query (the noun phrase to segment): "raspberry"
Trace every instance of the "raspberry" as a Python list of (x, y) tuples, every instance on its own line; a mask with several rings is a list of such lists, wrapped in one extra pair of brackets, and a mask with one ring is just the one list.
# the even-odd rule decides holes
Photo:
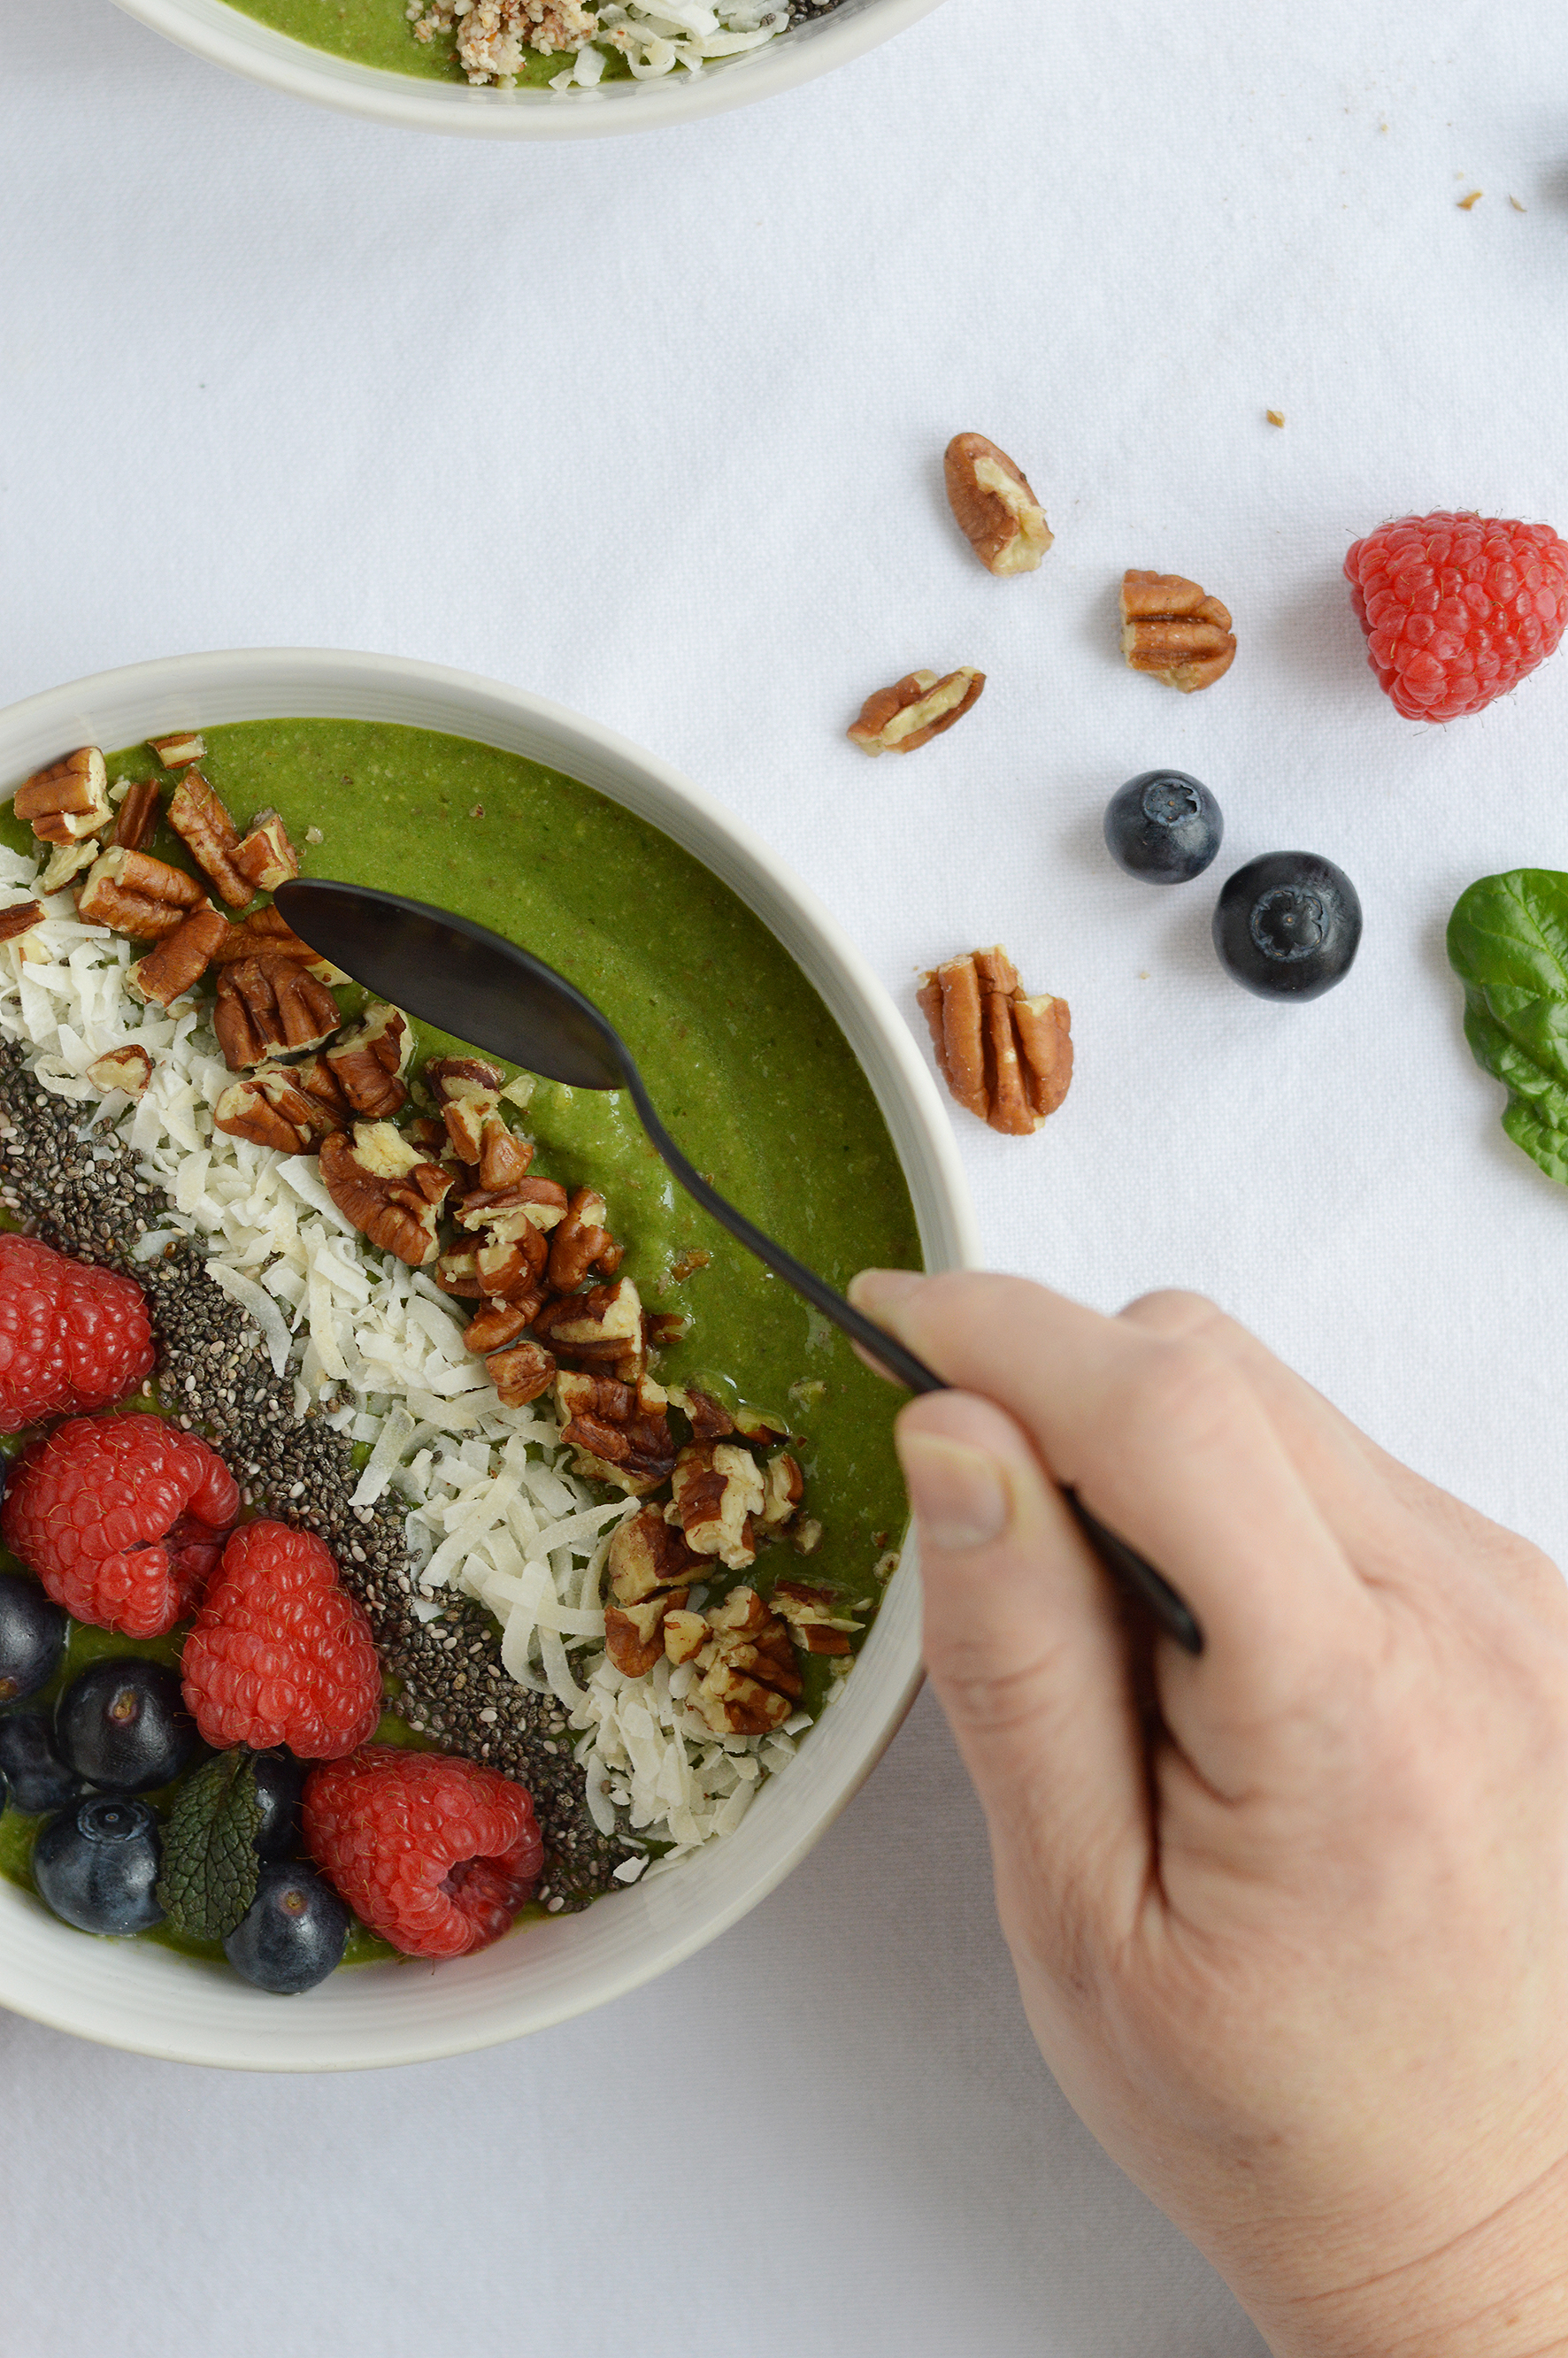
[(1568, 545), (1548, 526), (1442, 511), (1386, 525), (1352, 546), (1344, 563), (1357, 612), (1368, 641), (1368, 662), (1398, 709), (1408, 718), (1442, 722), (1480, 709), (1512, 688), (1555, 650), (1568, 623)]
[(140, 1288), (127, 1276), (71, 1260), (35, 1238), (0, 1233), (0, 1431), (13, 1431), (48, 1417), (99, 1410), (135, 1390), (151, 1373), (155, 1356), (146, 1303)]
[(489, 1767), (465, 1759), (371, 1744), (349, 1758), (312, 1770), (304, 1790), (303, 1821), (308, 1850), (363, 1923), (406, 1954), (435, 1958), (461, 1955), (486, 1946), (504, 1934), (538, 1882), (544, 1850), (528, 1791)]
[(47, 1593), (78, 1620), (138, 1639), (164, 1634), (193, 1611), (241, 1506), (238, 1487), (221, 1458), (207, 1444), (150, 1413), (70, 1419), (25, 1454), (13, 1471), (0, 1517), (0, 1539), (40, 1579)]
[(319, 1538), (275, 1521), (259, 1520), (234, 1531), (183, 1651), (181, 1669), (185, 1699), (206, 1742), (219, 1749), (243, 1744), (260, 1751), (282, 1746), (303, 1758), (333, 1759), (351, 1752), (374, 1730), (383, 1706), (380, 1667), (367, 1618), (356, 1600), (341, 1586), (333, 1557)]

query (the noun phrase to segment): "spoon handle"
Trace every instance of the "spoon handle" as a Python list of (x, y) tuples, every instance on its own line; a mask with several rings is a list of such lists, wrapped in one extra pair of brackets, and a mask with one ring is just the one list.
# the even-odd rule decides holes
[[(943, 1379), (893, 1337), (860, 1312), (816, 1272), (741, 1214), (690, 1163), (664, 1126), (630, 1057), (625, 1082), (651, 1141), (687, 1192), (726, 1230), (914, 1393), (925, 1394), (947, 1389)], [(1162, 1631), (1195, 1657), (1205, 1649), (1202, 1628), (1184, 1599), (1163, 1576), (1084, 1508), (1075, 1490), (1064, 1487), (1063, 1495), (1085, 1538), (1121, 1591), (1148, 1612)]]

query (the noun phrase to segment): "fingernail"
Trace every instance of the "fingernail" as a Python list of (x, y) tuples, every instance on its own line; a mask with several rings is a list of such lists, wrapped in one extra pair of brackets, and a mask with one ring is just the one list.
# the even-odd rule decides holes
[(920, 1431), (899, 1431), (899, 1454), (914, 1509), (925, 1537), (938, 1551), (961, 1552), (990, 1544), (1002, 1536), (1010, 1521), (1010, 1497), (1002, 1471), (993, 1457), (963, 1444)]
[(870, 1315), (892, 1307), (925, 1282), (922, 1273), (905, 1271), (872, 1269), (860, 1271), (852, 1278), (847, 1290), (848, 1297), (854, 1307)]

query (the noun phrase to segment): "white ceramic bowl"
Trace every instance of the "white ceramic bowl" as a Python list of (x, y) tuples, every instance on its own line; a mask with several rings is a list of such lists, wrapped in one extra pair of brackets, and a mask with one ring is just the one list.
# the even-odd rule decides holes
[(499, 139), (568, 139), (645, 130), (708, 116), (805, 82), (860, 55), (930, 12), (940, 0), (847, 0), (821, 21), (798, 26), (761, 48), (706, 67), (697, 78), (682, 69), (654, 81), (608, 82), (593, 92), (503, 91), (413, 77), (362, 65), (308, 47), (217, 0), (116, 0), (127, 13), (202, 58), (286, 92), (342, 112), (416, 129)]
[[(609, 2001), (676, 1963), (735, 1922), (791, 1870), (853, 1795), (893, 1735), (920, 1682), (918, 1581), (909, 1547), (843, 1695), (803, 1741), (796, 1763), (766, 1786), (735, 1833), (663, 1878), (608, 1898), (578, 1916), (530, 1926), (478, 1956), (429, 1968), (385, 1963), (340, 1973), (309, 1995), (285, 2001), (254, 1991), (222, 1968), (187, 1961), (153, 1943), (99, 1940), (68, 1930), (20, 1887), (0, 1881), (0, 2003), (60, 2028), (157, 2057), (252, 2069), (336, 2069), (416, 2061), (506, 2040)], [(911, 1190), (927, 1267), (961, 1266), (976, 1258), (972, 1214), (945, 1108), (908, 1027), (838, 925), (763, 842), (702, 790), (620, 736), (542, 698), (451, 669), (374, 655), (312, 651), (243, 651), (176, 658), (104, 673), (0, 711), (0, 796), (64, 748), (88, 741), (112, 748), (183, 729), (275, 717), (334, 717), (400, 723), (467, 736), (560, 769), (665, 831), (734, 890), (793, 956), (845, 1032), (878, 1098)]]

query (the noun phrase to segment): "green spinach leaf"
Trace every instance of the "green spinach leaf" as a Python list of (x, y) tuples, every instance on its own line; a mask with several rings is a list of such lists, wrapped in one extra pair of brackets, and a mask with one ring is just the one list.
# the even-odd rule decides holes
[(1465, 1035), (1477, 1063), (1505, 1084), (1509, 1095), (1502, 1123), (1509, 1136), (1553, 1179), (1568, 1185), (1568, 872), (1525, 868), (1480, 880), (1463, 893), (1451, 916), (1447, 939), (1449, 960), (1465, 987)]

